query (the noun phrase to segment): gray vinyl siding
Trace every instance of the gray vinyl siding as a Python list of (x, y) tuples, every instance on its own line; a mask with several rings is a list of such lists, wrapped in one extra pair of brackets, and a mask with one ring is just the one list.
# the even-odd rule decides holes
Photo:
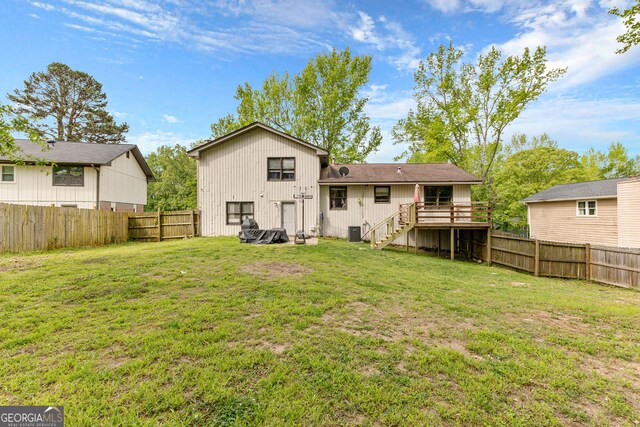
[[(261, 229), (281, 227), (281, 202), (294, 202), (293, 196), (301, 187), (314, 197), (305, 202), (305, 231), (311, 235), (318, 224), (318, 204), (319, 196), (317, 180), (320, 174), (320, 162), (316, 150), (305, 146), (270, 132), (258, 128), (218, 145), (213, 146), (200, 152), (198, 164), (198, 204), (202, 214), (202, 236), (238, 235), (240, 225), (226, 225), (226, 202), (254, 202), (254, 217)], [(295, 181), (267, 181), (267, 161), (268, 157), (295, 157)], [(296, 220), (298, 229), (302, 229), (302, 211), (300, 203), (296, 201)]]

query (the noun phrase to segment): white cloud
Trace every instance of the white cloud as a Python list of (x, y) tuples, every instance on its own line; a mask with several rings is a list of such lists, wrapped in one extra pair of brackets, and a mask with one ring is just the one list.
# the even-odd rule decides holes
[[(60, 13), (72, 20), (73, 29), (87, 32), (89, 28), (118, 37), (139, 37), (153, 42), (174, 43), (207, 52), (246, 53), (256, 52), (280, 53), (315, 52), (331, 47), (326, 41), (329, 34), (337, 28), (346, 28), (348, 18), (346, 14), (333, 12), (331, 0), (268, 0), (246, 3), (242, 0), (203, 2), (192, 0), (173, 0), (162, 3), (150, 2), (143, 0), (107, 0), (95, 3), (83, 0), (62, 0), (66, 6), (61, 6), (39, 2), (31, 2), (33, 6), (52, 12)], [(225, 19), (232, 15), (237, 19)]]
[(127, 143), (136, 144), (145, 156), (146, 155), (155, 151), (160, 147), (164, 145), (169, 146), (174, 146), (177, 144), (188, 147), (196, 140), (193, 138), (187, 137), (170, 132), (154, 131), (156, 132), (147, 132), (139, 134), (127, 136)]
[(390, 63), (396, 66), (399, 70), (410, 71), (416, 69), (419, 63), (421, 50), (416, 44), (414, 39), (399, 23), (389, 20), (384, 16), (380, 16), (376, 22), (372, 17), (363, 11), (358, 12), (359, 19), (358, 23), (350, 27), (348, 33), (355, 41), (372, 46), (376, 50), (384, 53)]
[(115, 118), (123, 119), (124, 118), (129, 116), (129, 114), (127, 113), (110, 110), (109, 113)]
[(164, 114), (162, 117), (165, 122), (173, 124), (181, 122), (175, 116), (167, 114)]
[(512, 22), (522, 30), (516, 37), (497, 46), (507, 54), (521, 54), (525, 47), (546, 46), (548, 51), (549, 67), (568, 67), (568, 72), (555, 86), (556, 90), (578, 86), (619, 71), (640, 64), (640, 51), (636, 49), (620, 56), (614, 52), (619, 48), (615, 38), (624, 32), (624, 27), (619, 18), (608, 15), (606, 9), (594, 4), (588, 0), (574, 0), (548, 4), (544, 7), (532, 8), (523, 8), (513, 15)]
[(620, 98), (584, 100), (573, 97), (558, 96), (539, 100), (524, 112), (508, 129), (508, 138), (514, 133), (525, 133), (529, 135), (536, 135), (546, 132), (553, 138), (557, 140), (562, 147), (582, 152), (591, 147), (602, 148), (616, 141), (620, 141), (633, 153), (640, 154), (640, 133), (634, 124), (640, 122), (640, 99), (626, 99)]

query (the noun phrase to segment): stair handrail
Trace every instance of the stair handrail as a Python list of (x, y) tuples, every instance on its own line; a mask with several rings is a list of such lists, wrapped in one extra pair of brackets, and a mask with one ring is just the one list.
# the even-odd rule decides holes
[(372, 227), (369, 232), (370, 234), (371, 247), (374, 248), (376, 247), (376, 231), (384, 226), (387, 226), (387, 233), (389, 233), (389, 228), (394, 220), (401, 215), (406, 212), (407, 216), (407, 225), (415, 224), (416, 216), (415, 203), (409, 203), (407, 204), (400, 205), (400, 209)]

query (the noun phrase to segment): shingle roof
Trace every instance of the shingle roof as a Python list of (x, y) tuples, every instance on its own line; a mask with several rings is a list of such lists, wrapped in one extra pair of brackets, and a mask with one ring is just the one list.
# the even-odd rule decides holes
[(522, 200), (523, 203), (563, 200), (573, 200), (589, 198), (598, 198), (617, 197), (617, 183), (628, 180), (628, 177), (603, 180), (585, 182), (557, 185), (541, 192), (537, 193)]
[[(59, 141), (52, 144), (47, 144), (49, 149), (44, 149), (39, 145), (29, 140), (21, 139), (16, 139), (16, 144), (21, 151), (19, 155), (24, 154), (24, 157), (41, 160), (57, 164), (94, 166), (109, 165), (115, 159), (128, 152), (132, 152), (147, 177), (147, 181), (155, 181), (153, 174), (137, 146), (132, 144), (105, 144), (89, 143), (67, 142)], [(0, 156), (0, 162), (11, 162), (10, 158), (6, 156)]]
[[(321, 170), (320, 183), (358, 184), (379, 183), (425, 183), (429, 182), (438, 183), (481, 183), (480, 179), (454, 165), (446, 163), (414, 163), (400, 164), (342, 164), (330, 165)], [(339, 171), (343, 166), (350, 170), (346, 176), (342, 177)]]

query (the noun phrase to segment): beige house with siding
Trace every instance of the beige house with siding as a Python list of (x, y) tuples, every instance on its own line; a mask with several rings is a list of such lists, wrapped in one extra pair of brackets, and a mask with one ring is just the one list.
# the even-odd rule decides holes
[[(120, 211), (143, 211), (147, 201), (147, 183), (154, 180), (154, 176), (137, 146), (129, 144), (99, 144), (53, 141), (48, 142), (46, 149), (28, 140), (15, 140), (21, 152), (19, 157), (27, 159), (19, 165), (8, 157), (0, 157), (0, 203), (81, 208)], [(37, 159), (46, 162), (47, 166), (35, 164)]]
[[(290, 236), (303, 228), (301, 203), (293, 197), (303, 192), (313, 198), (305, 200), (304, 232), (313, 236), (347, 237), (349, 227), (359, 227), (363, 238), (368, 240), (370, 228), (403, 209), (401, 205), (413, 204), (416, 183), (421, 189), (420, 215), (431, 223), (429, 228), (394, 234), (393, 243), (432, 247), (440, 242), (443, 249), (449, 246), (449, 231), (454, 223), (466, 215), (461, 226), (473, 226), (469, 214), (461, 214), (457, 206), (469, 207), (471, 203), (471, 186), (481, 182), (478, 178), (450, 164), (360, 164), (338, 165), (329, 163), (328, 154), (325, 150), (260, 123), (256, 122), (217, 139), (206, 142), (189, 151), (189, 155), (197, 159), (198, 183), (198, 206), (202, 213), (202, 236), (237, 235), (244, 217), (254, 218), (262, 229), (284, 228)], [(441, 229), (445, 237), (440, 239)]]
[(550, 241), (636, 248), (640, 247), (640, 185), (640, 181), (632, 177), (559, 185), (525, 198), (523, 202), (527, 205), (530, 236), (537, 239)]

